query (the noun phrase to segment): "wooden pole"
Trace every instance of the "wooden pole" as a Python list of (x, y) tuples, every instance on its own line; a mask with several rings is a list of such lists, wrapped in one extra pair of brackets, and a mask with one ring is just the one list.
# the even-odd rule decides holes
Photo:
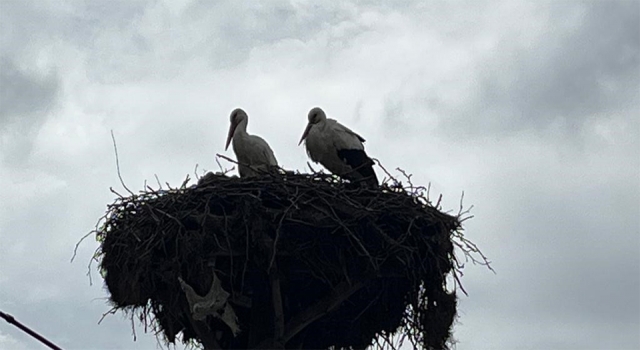
[(280, 283), (278, 273), (277, 264), (274, 259), (274, 262), (269, 272), (269, 279), (271, 287), (274, 316), (273, 349), (284, 349), (285, 343), (283, 336), (284, 336), (284, 316)]

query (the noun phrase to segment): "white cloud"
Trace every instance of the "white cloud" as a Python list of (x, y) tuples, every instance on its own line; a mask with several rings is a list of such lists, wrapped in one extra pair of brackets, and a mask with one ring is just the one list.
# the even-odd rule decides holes
[(25, 350), (29, 348), (20, 342), (12, 337), (6, 334), (0, 333), (0, 347), (4, 349)]

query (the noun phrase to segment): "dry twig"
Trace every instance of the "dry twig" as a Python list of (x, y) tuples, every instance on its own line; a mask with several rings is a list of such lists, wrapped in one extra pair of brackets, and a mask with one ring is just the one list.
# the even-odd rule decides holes
[[(450, 273), (458, 286), (461, 265), (454, 256), (454, 246), (462, 251), (466, 259), (490, 264), (477, 247), (463, 236), (460, 223), (470, 211), (461, 208), (457, 217), (442, 213), (428, 201), (430, 187), (414, 186), (410, 175), (399, 169), (409, 185), (405, 187), (383, 168), (388, 178), (379, 189), (368, 189), (353, 185), (327, 174), (266, 173), (260, 177), (245, 179), (210, 173), (200, 178), (197, 185), (187, 186), (187, 180), (179, 187), (160, 192), (148, 189), (129, 197), (120, 196), (109, 206), (103, 225), (94, 231), (101, 245), (97, 256), (114, 304), (120, 309), (133, 310), (171, 343), (181, 331), (184, 342), (201, 338), (201, 328), (184, 321), (186, 312), (175, 280), (181, 275), (201, 296), (212, 283), (207, 265), (215, 259), (216, 271), (233, 304), (240, 321), (254, 310), (255, 302), (233, 303), (264, 292), (271, 294), (273, 319), (267, 343), (308, 347), (355, 347), (369, 345), (377, 336), (394, 349), (408, 339), (414, 346), (445, 347), (456, 311), (455, 296), (446, 290), (446, 278)], [(223, 335), (218, 341), (222, 347), (246, 347), (249, 330), (244, 330), (236, 337), (222, 324), (209, 320), (206, 327)], [(401, 325), (401, 342), (394, 345), (389, 338)], [(263, 275), (266, 279), (268, 293), (256, 281)], [(244, 257), (242, 264), (234, 263), (234, 257)], [(236, 164), (231, 158), (217, 156)], [(349, 319), (349, 328), (342, 324)]]

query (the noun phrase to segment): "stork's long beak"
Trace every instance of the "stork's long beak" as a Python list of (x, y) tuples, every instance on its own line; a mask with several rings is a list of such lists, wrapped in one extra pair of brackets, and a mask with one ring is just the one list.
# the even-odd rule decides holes
[(238, 124), (232, 123), (230, 126), (229, 130), (228, 135), (225, 146), (225, 151), (227, 150), (230, 144), (236, 128)]
[(308, 123), (306, 128), (303, 133), (301, 138), (298, 144), (298, 146), (301, 145), (301, 144), (306, 137), (307, 137), (310, 130), (313, 125), (314, 124)]

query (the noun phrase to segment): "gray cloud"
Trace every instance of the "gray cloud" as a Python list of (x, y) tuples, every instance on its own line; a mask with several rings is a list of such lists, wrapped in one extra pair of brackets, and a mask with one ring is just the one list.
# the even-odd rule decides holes
[[(445, 120), (444, 127), (472, 133), (510, 133), (529, 128), (544, 131), (552, 124), (558, 123), (567, 135), (579, 132), (585, 121), (600, 113), (616, 113), (638, 103), (639, 99), (637, 88), (640, 84), (640, 40), (638, 26), (640, 22), (640, 3), (633, 1), (614, 1), (610, 2), (550, 2), (548, 21), (539, 39), (533, 46), (519, 41), (506, 41), (497, 46), (494, 51), (495, 55), (480, 65), (476, 79), (475, 94), (469, 104), (458, 110), (452, 105), (445, 112), (452, 112), (454, 118)], [(578, 22), (573, 26), (566, 23), (572, 21)]]
[(19, 53), (34, 46), (43, 45), (53, 39), (57, 39), (87, 48), (91, 46), (94, 38), (102, 31), (110, 29), (126, 30), (132, 23), (141, 18), (149, 7), (158, 2), (151, 0), (138, 0), (130, 1), (116, 0), (108, 2), (88, 2), (73, 0), (60, 7), (59, 3), (37, 2), (39, 3), (9, 0), (2, 2), (0, 14), (2, 31), (0, 35), (0, 42), (5, 49), (10, 49), (15, 53)]
[(9, 124), (17, 120), (26, 118), (31, 120), (28, 122), (22, 121), (20, 123), (31, 124), (38, 119), (42, 119), (44, 115), (54, 104), (59, 93), (60, 87), (58, 79), (55, 73), (50, 73), (43, 76), (35, 72), (29, 72), (19, 68), (14, 62), (7, 57), (0, 57), (0, 125), (5, 127)]
[[(6, 56), (0, 76), (14, 84), (0, 98), (1, 152), (30, 160), (18, 167), (15, 162), (0, 162), (0, 187), (5, 188), (0, 213), (0, 307), (67, 348), (155, 348), (156, 340), (138, 327), (138, 342), (132, 342), (129, 320), (119, 315), (108, 316), (101, 326), (95, 323), (108, 308), (99, 275), (93, 271), (94, 287), (87, 287), (86, 265), (98, 244), (90, 237), (82, 244), (75, 263), (67, 262), (78, 239), (93, 226), (113, 198), (109, 186), (121, 192), (109, 132), (115, 130), (123, 179), (134, 192), (146, 181), (156, 188), (154, 174), (176, 186), (195, 166), (216, 170), (215, 153), (223, 151), (230, 110), (240, 104), (250, 113), (249, 131), (267, 138), (283, 165), (291, 169), (303, 169), (307, 160), (302, 147), (296, 147), (309, 108), (317, 104), (367, 138), (366, 149), (391, 171), (397, 166), (414, 173), (414, 184), (432, 183), (432, 198), (443, 192), (445, 209), (456, 208), (460, 191), (465, 190), (465, 203), (474, 204), (474, 218), (465, 223), (467, 237), (478, 244), (493, 262), (498, 275), (469, 264), (462, 280), (470, 296), (461, 298), (459, 323), (455, 329), (460, 349), (495, 349), (638, 348), (640, 273), (638, 246), (640, 200), (638, 90), (637, 2), (542, 2), (450, 4), (366, 1), (348, 4), (255, 3), (190, 1), (182, 7), (175, 2), (149, 1), (115, 1), (109, 6), (80, 1), (58, 6), (20, 1), (0, 1), (0, 48)], [(39, 347), (18, 330), (10, 327), (0, 329), (0, 348), (15, 345), (14, 338), (29, 349)], [(20, 95), (41, 98), (8, 105), (3, 102)], [(61, 106), (61, 113), (41, 127), (52, 106)], [(27, 146), (22, 129), (37, 140)], [(43, 61), (54, 73), (42, 72)]]
[[(199, 30), (196, 34), (203, 40), (202, 44), (193, 48), (199, 50), (204, 49), (209, 55), (211, 65), (216, 68), (230, 67), (241, 63), (248, 59), (251, 52), (254, 48), (275, 43), (279, 41), (289, 39), (303, 42), (311, 39), (328, 28), (343, 23), (351, 22), (357, 15), (353, 7), (345, 4), (333, 4), (326, 6), (299, 3), (294, 5), (291, 1), (275, 1), (266, 6), (260, 3), (241, 3), (230, 1), (223, 1), (214, 3), (204, 0), (199, 0), (190, 5), (183, 14), (182, 20), (191, 25), (196, 25)], [(350, 37), (365, 29), (360, 27), (355, 27), (344, 37)], [(334, 45), (338, 45), (341, 37), (334, 37)]]
[[(148, 14), (155, 6), (162, 7), (160, 2), (150, 0), (122, 1), (118, 0), (107, 3), (76, 1), (68, 2), (65, 7), (54, 3), (34, 3), (19, 1), (3, 1), (0, 13), (0, 41), (3, 51), (11, 53), (14, 60), (33, 62), (44, 48), (55, 47), (58, 52), (63, 48), (74, 49), (79, 63), (86, 63), (87, 69), (86, 75), (90, 78), (102, 82), (118, 82), (139, 79), (144, 75), (153, 74), (157, 67), (148, 35), (143, 32), (144, 28), (140, 24), (147, 16), (157, 19), (155, 13)], [(78, 66), (74, 68), (81, 69), (85, 67)]]
[(13, 164), (21, 164), (27, 159), (32, 147), (33, 138), (46, 119), (47, 115), (55, 105), (61, 92), (59, 78), (55, 72), (48, 73), (43, 75), (37, 71), (30, 71), (19, 68), (9, 57), (0, 57), (0, 144), (2, 148), (0, 152), (0, 159)]
[[(610, 145), (598, 144), (595, 138), (586, 138), (587, 150), (573, 150), (565, 154), (557, 152), (558, 144), (548, 143), (542, 137), (527, 141), (522, 138), (512, 138), (509, 142), (469, 143), (466, 150), (482, 164), (475, 169), (467, 164), (459, 167), (477, 176), (463, 176), (469, 180), (467, 201), (475, 204), (475, 218), (467, 223), (468, 237), (475, 240), (494, 263), (497, 275), (475, 272), (468, 275), (465, 285), (471, 296), (461, 304), (461, 325), (458, 329), (468, 348), (514, 348), (515, 343), (524, 348), (538, 349), (601, 348), (630, 349), (640, 346), (640, 256), (638, 252), (640, 225), (637, 214), (640, 210), (640, 159), (636, 141), (620, 139)], [(474, 346), (486, 338), (475, 336), (475, 342), (470, 340), (468, 324), (473, 319), (494, 319), (485, 331), (497, 328), (504, 334), (513, 334), (513, 340), (493, 339), (491, 347)], [(481, 304), (480, 311), (463, 306), (475, 299)], [(481, 322), (473, 322), (473, 332), (482, 332)]]
[[(126, 317), (119, 315), (107, 315), (103, 321), (99, 324), (102, 314), (109, 310), (110, 306), (105, 298), (98, 298), (100, 286), (93, 286), (95, 294), (83, 293), (83, 297), (80, 301), (71, 296), (76, 294), (71, 290), (66, 291), (69, 295), (57, 296), (54, 300), (48, 300), (10, 305), (0, 305), (4, 311), (13, 315), (16, 319), (42, 334), (57, 345), (64, 349), (153, 349), (157, 348), (153, 334), (144, 334), (144, 327), (137, 322), (133, 323), (138, 341), (134, 341), (132, 324)], [(30, 349), (42, 348), (39, 342), (16, 328), (2, 329)], [(0, 299), (16, 299), (12, 296), (0, 293)], [(78, 314), (89, 315), (85, 318), (79, 321)], [(87, 286), (86, 282), (76, 281), (73, 283)]]
[[(33, 46), (41, 42), (42, 37), (46, 36), (56, 31), (56, 17), (51, 13), (47, 13), (43, 7), (33, 6), (28, 2), (16, 1), (3, 1), (0, 5), (0, 48), (2, 48), (4, 53), (10, 52), (15, 56), (23, 54)], [(44, 29), (49, 28), (49, 33)]]

